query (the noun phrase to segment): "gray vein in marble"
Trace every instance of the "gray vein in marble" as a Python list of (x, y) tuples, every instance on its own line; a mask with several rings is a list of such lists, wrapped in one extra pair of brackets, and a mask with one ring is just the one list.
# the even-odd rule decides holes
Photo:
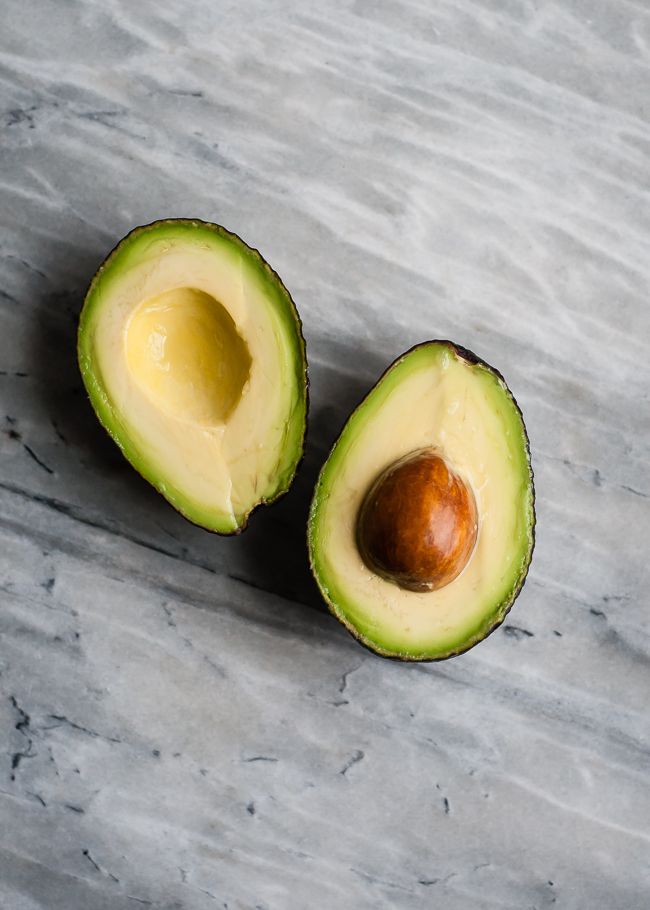
[[(62, 10), (47, 0), (27, 0), (18, 15), (6, 5), (0, 45), (0, 725), (0, 906), (9, 910), (302, 910), (423, 908), (646, 910), (650, 891), (650, 648), (648, 559), (650, 432), (650, 116), (650, 8), (633, 0), (337, 0), (333, 3), (73, 0)], [(450, 336), (503, 371), (526, 414), (538, 490), (538, 545), (529, 581), (506, 624), (476, 650), (444, 665), (410, 667), (384, 662), (361, 650), (325, 611), (309, 575), (303, 538), (309, 498), (318, 470), (348, 413), (391, 360), (414, 342)], [(304, 319), (311, 364), (312, 411), (305, 463), (288, 498), (255, 518), (240, 540), (219, 540), (184, 522), (128, 466), (100, 429), (84, 397), (75, 362), (76, 322), (85, 287), (104, 254), (133, 226), (169, 214), (223, 222), (263, 252), (292, 291)]]

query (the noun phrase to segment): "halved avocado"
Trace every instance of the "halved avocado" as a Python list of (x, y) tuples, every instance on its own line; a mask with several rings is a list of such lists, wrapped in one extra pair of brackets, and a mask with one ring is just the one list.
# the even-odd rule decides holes
[(80, 318), (78, 352), (82, 378), (98, 418), (133, 466), (189, 520), (221, 535), (239, 532), (256, 506), (274, 501), (288, 489), (302, 455), (307, 406), (307, 363), (300, 319), (288, 291), (260, 254), (221, 226), (196, 220), (170, 219), (136, 228), (118, 244), (93, 277)]
[(444, 659), (462, 653), (483, 639), (502, 622), (524, 583), (534, 548), (534, 492), (528, 440), (521, 413), (501, 374), (470, 352), (448, 341), (430, 341), (414, 347), (394, 362), (350, 417), (320, 474), (313, 497), (308, 526), (308, 542), (312, 572), (331, 611), (361, 643), (382, 656), (416, 661)]

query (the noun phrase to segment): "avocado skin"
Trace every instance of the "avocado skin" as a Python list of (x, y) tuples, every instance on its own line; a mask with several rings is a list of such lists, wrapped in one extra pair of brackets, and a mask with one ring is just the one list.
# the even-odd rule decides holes
[[(82, 365), (81, 346), (83, 331), (83, 316), (86, 303), (105, 269), (121, 248), (126, 246), (140, 234), (157, 227), (181, 224), (189, 226), (200, 226), (233, 240), (255, 258), (260, 266), (283, 290), (289, 302), (299, 344), (297, 352), (300, 357), (305, 396), (305, 414), (302, 428), (300, 448), (293, 472), (287, 481), (286, 485), (271, 498), (262, 500), (248, 512), (242, 524), (236, 528), (228, 531), (221, 531), (207, 527), (195, 521), (181, 509), (173, 507), (189, 523), (203, 530), (221, 537), (230, 537), (237, 536), (247, 529), (252, 515), (261, 507), (275, 503), (287, 494), (299, 469), (303, 464), (305, 453), (305, 440), (310, 402), (310, 392), (306, 346), (301, 319), (294, 300), (279, 276), (264, 258), (258, 249), (250, 246), (237, 234), (216, 223), (197, 218), (176, 217), (156, 220), (134, 228), (121, 238), (104, 259), (93, 276), (85, 296), (81, 311), (77, 337), (77, 353), (82, 379), (95, 414), (101, 425), (126, 458), (121, 442), (106, 424), (94, 406), (85, 370)], [(133, 462), (127, 458), (132, 467), (145, 481), (150, 482)]]
[(311, 546), (311, 517), (313, 513), (320, 481), (327, 459), (322, 468), (316, 483), (316, 490), (310, 511), (310, 518), (307, 529), (307, 535), (310, 569), (321, 594), (330, 612), (346, 629), (359, 644), (374, 655), (386, 659), (404, 663), (431, 663), (438, 662), (462, 655), (485, 639), (503, 623), (512, 608), (524, 585), (528, 575), (536, 540), (535, 532), (536, 526), (534, 475), (531, 461), (530, 442), (521, 409), (501, 373), (469, 349), (447, 339), (433, 339), (416, 344), (396, 358), (383, 372), (345, 421), (337, 437), (337, 441), (351, 417), (365, 401), (374, 389), (397, 364), (418, 349), (431, 345), (445, 345), (457, 356), (473, 366), (480, 366), (489, 371), (499, 379), (521, 418), (525, 442), (525, 448), (532, 498), (531, 504), (532, 514), (530, 527), (531, 543), (528, 560), (503, 610), (503, 615), (461, 646), (444, 655), (433, 657), (404, 655), (386, 651), (367, 639), (342, 615), (337, 612), (335, 604), (327, 597), (320, 584)]

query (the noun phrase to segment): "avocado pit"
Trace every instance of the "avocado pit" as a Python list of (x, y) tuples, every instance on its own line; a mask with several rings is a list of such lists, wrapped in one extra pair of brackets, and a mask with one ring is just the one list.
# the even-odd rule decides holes
[(357, 517), (357, 545), (363, 561), (372, 571), (403, 589), (418, 592), (430, 592), (446, 586), (463, 571), (475, 546), (478, 530), (477, 510), (473, 492), (437, 451), (427, 449), (408, 454), (384, 470), (370, 487), (363, 501)]

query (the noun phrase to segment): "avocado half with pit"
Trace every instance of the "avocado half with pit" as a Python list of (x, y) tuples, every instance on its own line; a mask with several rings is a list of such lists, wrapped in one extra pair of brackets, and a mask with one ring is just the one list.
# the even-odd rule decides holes
[(361, 643), (380, 655), (407, 660), (438, 660), (460, 654), (482, 640), (503, 621), (524, 583), (534, 547), (534, 489), (528, 441), (522, 415), (502, 376), (472, 353), (446, 340), (421, 343), (396, 360), (350, 417), (319, 476), (310, 511), (308, 539), (312, 572), (331, 611)]
[(223, 535), (239, 532), (256, 506), (274, 501), (288, 489), (302, 455), (307, 411), (307, 364), (300, 320), (291, 298), (278, 276), (258, 253), (220, 225), (176, 218), (138, 227), (122, 240), (97, 271), (87, 294), (79, 324), (78, 351), (81, 374), (97, 417), (133, 466), (190, 521)]

